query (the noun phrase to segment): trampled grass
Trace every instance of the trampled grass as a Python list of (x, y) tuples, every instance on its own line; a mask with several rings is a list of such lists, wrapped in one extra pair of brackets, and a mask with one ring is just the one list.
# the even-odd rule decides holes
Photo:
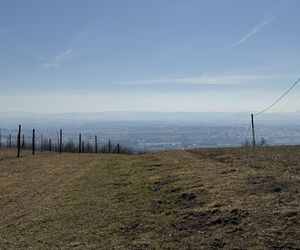
[(0, 249), (70, 249), (242, 249), (300, 249), (300, 147), (263, 147), (265, 148), (204, 149), (185, 151), (174, 151), (135, 156), (100, 154), (65, 154), (61, 155), (45, 153), (32, 156), (27, 151), (20, 159), (15, 158), (15, 152), (0, 150)]

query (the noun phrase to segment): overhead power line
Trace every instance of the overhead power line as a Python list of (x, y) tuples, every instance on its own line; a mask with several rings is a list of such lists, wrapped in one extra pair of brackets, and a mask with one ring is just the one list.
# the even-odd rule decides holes
[[(298, 80), (297, 78), (297, 81), (292, 84), (292, 86), (287, 89), (277, 100), (270, 105), (266, 107), (266, 108), (259, 112), (254, 114), (255, 115), (251, 114), (253, 120), (253, 116), (257, 116), (265, 112), (271, 108), (275, 105), (287, 95), (300, 81), (300, 77)], [(244, 144), (246, 144), (248, 135), (250, 130), (251, 125), (251, 121), (250, 124), (247, 130), (244, 141)], [(255, 139), (254, 136), (254, 130), (253, 133), (253, 139), (254, 137), (253, 141)]]
[(271, 108), (276, 104), (288, 94), (300, 81), (300, 77), (289, 89), (274, 102), (266, 108), (263, 110), (253, 115), (256, 116), (257, 116), (265, 112)]

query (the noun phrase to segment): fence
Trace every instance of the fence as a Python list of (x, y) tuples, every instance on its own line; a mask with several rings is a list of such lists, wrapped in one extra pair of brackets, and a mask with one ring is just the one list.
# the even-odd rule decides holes
[(17, 157), (20, 157), (21, 151), (24, 150), (31, 150), (34, 156), (38, 150), (41, 152), (47, 151), (50, 152), (56, 152), (60, 154), (65, 153), (100, 153), (123, 154), (140, 154), (143, 152), (136, 152), (128, 147), (122, 146), (118, 143), (113, 143), (110, 139), (105, 143), (100, 144), (97, 135), (94, 135), (92, 139), (91, 136), (84, 137), (82, 133), (79, 133), (77, 139), (73, 136), (64, 136), (62, 128), (56, 132), (56, 136), (51, 135), (47, 133), (44, 134), (40, 131), (39, 133), (36, 129), (28, 130), (28, 129), (23, 131), (21, 125), (19, 125), (19, 129), (17, 130), (0, 129), (0, 149), (5, 148), (13, 148), (17, 149)]

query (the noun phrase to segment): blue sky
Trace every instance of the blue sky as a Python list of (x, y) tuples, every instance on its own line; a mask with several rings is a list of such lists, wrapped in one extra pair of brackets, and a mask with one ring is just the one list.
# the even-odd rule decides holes
[[(264, 108), (281, 95), (300, 75), (300, 49), (299, 17), (300, 1), (294, 0), (221, 0), (90, 0), (86, 1), (80, 0), (0, 0), (0, 111), (71, 112), (87, 112), (128, 110), (149, 111), (244, 111), (255, 112)], [(300, 86), (270, 111), (291, 111), (300, 110)]]

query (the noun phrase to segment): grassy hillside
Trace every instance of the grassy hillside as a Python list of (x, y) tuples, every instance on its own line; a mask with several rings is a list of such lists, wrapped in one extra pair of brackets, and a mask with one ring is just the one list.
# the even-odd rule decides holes
[(136, 156), (89, 154), (82, 155), (74, 154), (47, 154), (32, 156), (28, 153), (17, 160), (12, 152), (0, 150), (0, 249), (22, 249), (26, 248), (45, 249), (196, 249), (300, 249), (300, 147), (267, 147), (252, 149), (206, 149), (187, 151), (175, 151)]

